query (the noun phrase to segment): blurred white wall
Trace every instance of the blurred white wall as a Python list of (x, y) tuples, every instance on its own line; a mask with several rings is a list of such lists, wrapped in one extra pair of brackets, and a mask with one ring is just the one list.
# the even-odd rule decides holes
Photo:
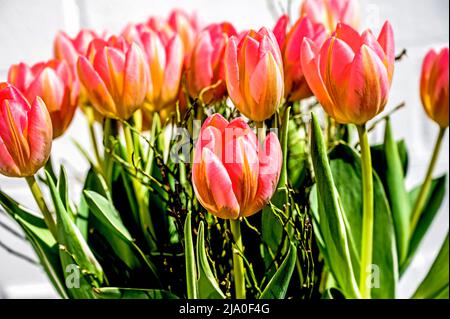
[[(222, 21), (227, 20), (234, 23), (237, 28), (258, 28), (264, 25), (272, 27), (275, 22), (266, 0), (164, 0), (39, 0), (0, 0), (0, 81), (5, 80), (9, 65), (20, 62), (34, 63), (52, 57), (52, 42), (55, 33), (61, 29), (73, 34), (81, 27), (93, 28), (99, 31), (106, 29), (112, 32), (118, 32), (130, 21), (138, 22), (144, 20), (150, 15), (166, 15), (173, 7), (181, 7), (187, 10), (196, 10), (204, 22)], [(408, 49), (408, 56), (396, 65), (395, 77), (388, 109), (405, 100), (407, 106), (392, 117), (396, 138), (406, 139), (410, 154), (410, 167), (407, 182), (409, 187), (417, 184), (423, 179), (438, 129), (425, 115), (420, 102), (418, 84), (422, 59), (430, 47), (449, 46), (449, 0), (394, 0), (360, 0), (364, 24), (378, 31), (384, 21), (388, 19), (393, 23), (398, 53), (403, 48)], [(56, 296), (45, 275), (39, 268), (13, 256), (0, 247), (0, 297), (20, 298), (49, 297)], [(426, 273), (449, 227), (448, 184), (447, 195), (443, 206), (409, 271), (404, 277), (399, 288), (399, 297), (409, 297)], [(79, 193), (79, 184), (88, 166), (73, 145), (72, 138), (89, 145), (86, 124), (78, 113), (68, 132), (54, 143), (53, 159), (66, 165), (72, 181), (72, 193)], [(24, 182), (17, 179), (8, 179), (0, 176), (0, 188), (30, 207), (35, 207)], [(29, 245), (7, 233), (0, 226), (0, 241), (20, 252), (36, 259)], [(447, 134), (442, 150), (435, 175), (448, 171), (449, 157)], [(381, 129), (371, 135), (372, 141), (381, 141), (383, 136)], [(0, 222), (14, 228), (15, 224), (0, 214)], [(270, 0), (275, 7), (280, 3), (286, 4), (287, 0)], [(292, 11), (297, 12), (298, 1), (293, 0)]]

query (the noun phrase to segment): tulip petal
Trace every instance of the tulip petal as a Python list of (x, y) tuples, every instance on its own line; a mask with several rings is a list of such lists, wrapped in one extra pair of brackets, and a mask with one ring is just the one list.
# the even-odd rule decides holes
[(125, 57), (124, 53), (112, 47), (106, 46), (96, 54), (93, 65), (99, 76), (101, 77), (113, 99), (116, 102), (120, 101), (123, 93), (124, 81)]
[(342, 110), (347, 116), (347, 123), (361, 124), (365, 123), (383, 110), (387, 102), (388, 94), (390, 85), (386, 68), (375, 52), (367, 46), (363, 45), (360, 51), (356, 56), (349, 73), (348, 87), (346, 89), (347, 98), (344, 106)]
[(61, 31), (56, 35), (54, 45), (54, 55), (56, 59), (60, 60), (64, 60), (68, 62), (72, 66), (76, 64), (78, 57), (78, 53), (71, 40), (66, 33)]
[(202, 162), (205, 166), (206, 185), (211, 192), (217, 210), (215, 213), (219, 218), (228, 219), (237, 219), (239, 216), (240, 207), (233, 191), (231, 180), (224, 166), (217, 156), (211, 152), (208, 148), (203, 148), (203, 158)]
[(280, 175), (283, 157), (280, 143), (276, 135), (271, 132), (266, 138), (262, 149), (259, 153), (259, 164), (258, 189), (252, 202), (245, 212), (241, 212), (241, 215), (245, 217), (249, 216), (263, 209), (273, 195), (276, 189)]
[(287, 31), (287, 27), (289, 23), (289, 16), (285, 14), (280, 17), (275, 26), (273, 30), (273, 32), (278, 43), (281, 49), (284, 45)]
[(167, 63), (163, 70), (164, 72), (164, 84), (162, 88), (161, 96), (163, 101), (167, 101), (167, 103), (171, 103), (176, 99), (180, 86), (183, 67), (183, 60), (184, 54), (182, 41), (178, 35), (175, 35), (170, 41), (167, 47)]
[(114, 101), (111, 96), (105, 84), (102, 79), (98, 74), (93, 68), (91, 64), (86, 57), (80, 56), (78, 63), (78, 74), (81, 82), (86, 90), (90, 100), (95, 108), (103, 115), (115, 118), (116, 116), (116, 107)]
[(20, 171), (18, 167), (15, 163), (1, 137), (0, 138), (0, 174), (11, 177), (20, 176)]
[(47, 162), (50, 154), (52, 142), (52, 126), (50, 117), (46, 107), (41, 98), (37, 97), (34, 102), (28, 115), (29, 116), (28, 131), (28, 140), (30, 147), (30, 165), (33, 166), (33, 174)]
[(226, 82), (228, 93), (230, 97), (235, 105), (243, 105), (244, 101), (240, 91), (241, 81), (237, 55), (237, 40), (235, 37), (231, 37), (226, 48), (225, 55), (225, 74)]
[(49, 67), (45, 67), (40, 73), (34, 80), (27, 91), (26, 95), (31, 104), (38, 95), (42, 98), (49, 112), (54, 112), (59, 111), (62, 104), (65, 89), (64, 84), (56, 74), (54, 70)]
[(217, 128), (223, 135), (223, 133), (225, 129), (229, 124), (229, 122), (221, 115), (222, 114), (216, 113), (207, 118), (203, 124), (201, 130), (202, 131), (208, 127), (211, 126)]
[(353, 51), (355, 55), (359, 50), (362, 44), (362, 40), (361, 36), (355, 29), (348, 25), (344, 23), (338, 23), (336, 29), (334, 36), (342, 41), (348, 45)]
[(384, 63), (388, 71), (390, 81), (392, 81), (394, 71), (395, 57), (395, 48), (394, 35), (392, 27), (390, 23), (386, 21), (382, 28), (378, 38), (378, 42), (383, 49), (386, 56)]

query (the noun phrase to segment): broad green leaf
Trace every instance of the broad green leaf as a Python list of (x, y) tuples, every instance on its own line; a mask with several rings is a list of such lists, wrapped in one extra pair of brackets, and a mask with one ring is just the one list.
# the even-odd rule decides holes
[[(401, 270), (401, 275), (406, 270), (414, 256), (422, 240), (438, 212), (445, 197), (446, 186), (447, 182), (447, 175), (444, 175), (433, 180), (429, 191), (429, 195), (424, 207), (423, 212), (418, 222), (415, 230), (411, 237), (409, 247), (408, 257), (402, 265)], [(409, 194), (410, 202), (413, 206), (420, 190), (420, 186), (416, 186)]]
[[(363, 209), (362, 196), (361, 159), (358, 153), (347, 145), (342, 144), (338, 144), (331, 152), (329, 156), (331, 169), (344, 215), (353, 267), (356, 276), (359, 276), (360, 266), (361, 243), (362, 229), (362, 213)], [(373, 269), (374, 287), (371, 293), (373, 298), (395, 298), (396, 284), (398, 280), (398, 268), (394, 224), (388, 202), (381, 182), (375, 172), (373, 177), (374, 197), (373, 256), (373, 264), (377, 267)], [(319, 223), (324, 222), (321, 218)]]
[(448, 232), (437, 257), (436, 258), (428, 273), (416, 291), (411, 298), (418, 299), (429, 299), (433, 298), (448, 299), (449, 297), (448, 293), (449, 283), (449, 237)]
[[(86, 280), (90, 284), (95, 285), (100, 285), (104, 279), (104, 274), (101, 266), (93, 254), (87, 243), (64, 207), (55, 185), (47, 172), (47, 180), (54, 206), (57, 219), (58, 243), (62, 245), (60, 255), (64, 270), (70, 265), (74, 263), (80, 268), (82, 274), (81, 278)], [(91, 295), (86, 283), (83, 289), (75, 288), (69, 288), (70, 292), (81, 297), (88, 297)], [(87, 280), (89, 276), (90, 280)]]
[(162, 290), (150, 289), (140, 289), (128, 288), (106, 287), (101, 288), (93, 288), (93, 291), (96, 298), (101, 299), (178, 299), (177, 296), (167, 291)]
[[(311, 153), (317, 188), (318, 199), (320, 200), (319, 207), (320, 229), (328, 254), (325, 254), (326, 262), (337, 281), (344, 294), (349, 298), (359, 297), (359, 290), (357, 285), (350, 255), (349, 246), (345, 225), (344, 216), (338, 197), (327, 155), (326, 148), (320, 126), (315, 115), (312, 113)], [(323, 205), (323, 209), (320, 209), (320, 205)]]
[(210, 267), (206, 253), (204, 234), (204, 225), (202, 221), (199, 226), (197, 238), (196, 248), (197, 252), (196, 257), (197, 257), (198, 275), (197, 285), (198, 289), (198, 299), (225, 299), (225, 296), (221, 290), (214, 276)]
[(292, 276), (295, 266), (297, 255), (295, 245), (291, 244), (286, 257), (282, 263), (279, 268), (271, 279), (262, 293), (259, 299), (284, 299)]
[[(380, 144), (371, 146), (371, 151), (372, 163), (373, 167), (380, 176), (381, 179), (381, 174), (385, 169), (385, 164), (386, 162), (385, 157), (384, 144)], [(402, 165), (403, 175), (407, 176), (409, 161), (407, 148), (405, 140), (401, 140), (396, 143), (400, 160)]]
[(383, 176), (380, 180), (384, 181), (384, 186), (391, 210), (394, 223), (396, 238), (399, 265), (407, 258), (410, 235), (409, 233), (411, 208), (407, 192), (405, 187), (405, 183), (401, 160), (397, 145), (394, 140), (393, 134), (389, 119), (386, 122), (384, 148), (386, 164), (385, 162), (386, 170), (377, 173)]
[(192, 236), (191, 217), (191, 213), (189, 212), (186, 218), (184, 227), (185, 255), (186, 274), (187, 294), (187, 299), (197, 299), (197, 273), (195, 261), (195, 256)]
[(43, 219), (35, 215), (30, 211), (20, 205), (4, 193), (0, 191), (0, 204), (11, 217), (16, 220), (23, 230), (28, 241), (30, 242), (39, 258), (41, 264), (48, 275), (56, 290), (62, 298), (68, 298), (64, 283), (64, 276), (62, 272), (62, 268), (60, 263), (58, 251), (58, 245), (46, 225)]
[(118, 213), (111, 202), (107, 199), (101, 195), (93, 191), (84, 191), (85, 196), (90, 209), (95, 216), (99, 219), (101, 223), (110, 228), (111, 231), (121, 236), (124, 240), (132, 242), (133, 239), (126, 227), (124, 225)]

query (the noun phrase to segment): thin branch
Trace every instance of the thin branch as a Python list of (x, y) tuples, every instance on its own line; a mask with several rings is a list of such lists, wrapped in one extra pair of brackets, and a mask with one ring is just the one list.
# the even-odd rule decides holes
[(407, 51), (406, 49), (402, 49), (402, 51), (395, 57), (395, 61), (400, 61), (404, 58), (403, 57), (407, 56)]
[(388, 118), (393, 114), (402, 108), (406, 105), (405, 102), (402, 102), (389, 112), (380, 118), (375, 121), (369, 128), (368, 130), (369, 132), (375, 129), (376, 126), (381, 122)]

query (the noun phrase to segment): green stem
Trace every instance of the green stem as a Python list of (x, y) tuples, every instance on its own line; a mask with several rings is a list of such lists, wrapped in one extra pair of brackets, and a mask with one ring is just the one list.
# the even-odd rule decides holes
[(261, 122), (256, 121), (255, 124), (256, 128), (256, 132), (258, 139), (261, 144), (264, 143), (265, 137), (266, 135), (264, 121), (259, 121)]
[(26, 176), (26, 180), (37, 204), (43, 215), (45, 223), (55, 239), (57, 239), (56, 226), (55, 222), (51, 213), (46, 204), (44, 197), (40, 188), (34, 176), (35, 175), (27, 177)]
[(243, 252), (242, 238), (241, 236), (240, 221), (239, 219), (235, 220), (230, 220), (231, 233), (232, 233), (235, 243), (236, 247), (233, 251), (233, 265), (235, 289), (236, 299), (246, 299), (245, 276), (245, 272), (243, 258), (238, 254)]
[[(156, 247), (154, 240), (155, 236), (155, 232), (148, 208), (148, 203), (146, 199), (146, 194), (145, 190), (136, 178), (133, 177), (131, 178), (136, 198), (139, 212), (140, 222), (143, 233), (151, 249), (155, 249)], [(125, 123), (122, 125), (126, 144), (128, 162), (133, 168), (135, 165), (133, 162), (133, 153), (135, 153), (135, 150), (131, 128)]]
[(371, 266), (372, 262), (373, 240), (374, 206), (373, 191), (373, 178), (371, 158), (370, 147), (366, 127), (365, 125), (357, 125), (360, 142), (362, 165), (362, 175), (363, 205), (362, 236), (361, 255), (360, 280), (359, 285), (361, 297), (365, 299), (369, 299), (371, 295), (369, 280)]
[(86, 113), (88, 120), (89, 133), (92, 145), (97, 162), (98, 167), (102, 168), (103, 163), (99, 150), (95, 131), (94, 124), (95, 123), (94, 114), (92, 107), (87, 107), (86, 109)]
[(446, 131), (446, 128), (440, 128), (440, 129), (433, 152), (424, 181), (422, 185), (418, 196), (415, 202), (411, 216), (410, 233), (412, 235), (422, 214), (423, 209), (425, 205), (429, 192), (431, 185), (433, 172), (436, 165), (444, 135)]

